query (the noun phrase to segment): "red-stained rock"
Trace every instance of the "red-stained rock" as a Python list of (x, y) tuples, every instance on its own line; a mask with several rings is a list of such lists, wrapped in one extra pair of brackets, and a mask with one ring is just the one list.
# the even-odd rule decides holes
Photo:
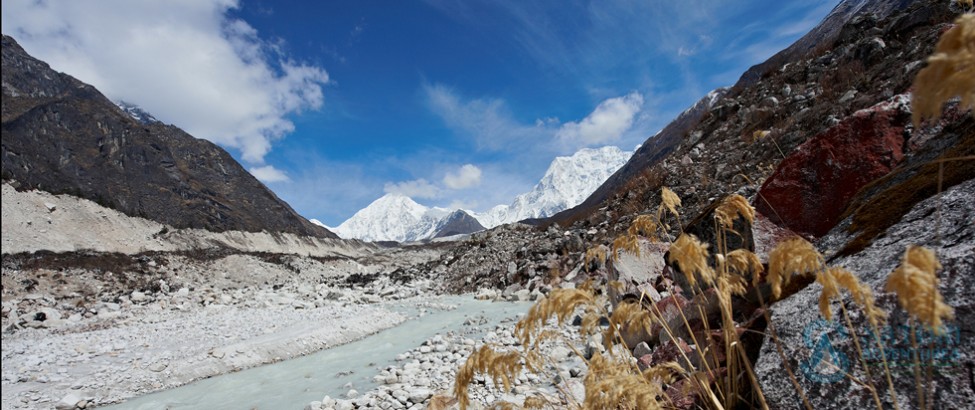
[(910, 122), (909, 95), (903, 94), (869, 108), (858, 111), (829, 129), (800, 145), (794, 153), (780, 163), (772, 175), (765, 181), (754, 203), (755, 208), (776, 224), (787, 227), (801, 234), (822, 236), (838, 223), (849, 202), (860, 189), (872, 181), (887, 174), (904, 159), (905, 129)]

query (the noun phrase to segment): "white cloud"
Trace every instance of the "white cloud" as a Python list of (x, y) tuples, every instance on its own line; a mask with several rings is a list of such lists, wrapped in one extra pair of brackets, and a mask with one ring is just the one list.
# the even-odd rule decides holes
[(449, 172), (443, 177), (443, 182), (448, 188), (456, 190), (468, 188), (479, 185), (481, 182), (482, 170), (471, 164), (465, 164), (455, 172)]
[(228, 11), (239, 7), (236, 0), (178, 0), (159, 2), (120, 0), (41, 1), (5, 1), (2, 10), (2, 30), (19, 41), (29, 53), (49, 63), (56, 70), (63, 71), (95, 86), (113, 100), (123, 100), (137, 104), (162, 121), (175, 124), (191, 134), (240, 151), (245, 161), (261, 165), (273, 141), (293, 131), (294, 125), (286, 116), (307, 109), (318, 109), (323, 103), (322, 86), (328, 82), (328, 75), (322, 68), (297, 62), (283, 54), (278, 44), (260, 39), (256, 30), (245, 22), (228, 16)]
[(265, 183), (284, 182), (289, 182), (290, 179), (287, 174), (271, 165), (267, 165), (265, 166), (249, 168), (250, 173), (259, 180)]
[(601, 103), (585, 118), (578, 122), (568, 122), (562, 125), (556, 135), (563, 143), (586, 146), (612, 143), (619, 139), (633, 124), (635, 116), (640, 112), (644, 100), (641, 94), (634, 92), (624, 96), (607, 99)]
[(410, 181), (405, 181), (396, 183), (388, 182), (384, 185), (384, 193), (392, 193), (401, 194), (415, 199), (420, 198), (432, 199), (440, 196), (441, 189), (425, 179), (422, 178)]

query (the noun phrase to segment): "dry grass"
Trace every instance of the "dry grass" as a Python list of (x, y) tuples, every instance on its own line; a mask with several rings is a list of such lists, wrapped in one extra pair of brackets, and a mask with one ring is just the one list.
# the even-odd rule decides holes
[(752, 223), (755, 215), (755, 211), (746, 198), (737, 194), (732, 194), (724, 198), (719, 206), (715, 210), (715, 218), (719, 223), (723, 229), (732, 230), (735, 219), (740, 215), (750, 224)]
[(896, 293), (900, 306), (904, 309), (914, 318), (932, 329), (939, 334), (943, 332), (943, 321), (953, 317), (953, 309), (944, 303), (943, 298), (938, 289), (938, 280), (935, 272), (942, 267), (933, 251), (919, 246), (911, 246), (905, 252), (901, 265), (892, 272), (886, 285), (886, 290)]
[(853, 273), (845, 269), (837, 267), (830, 267), (820, 272), (815, 280), (823, 286), (819, 301), (819, 308), (822, 315), (826, 320), (832, 320), (832, 313), (830, 309), (830, 300), (840, 296), (840, 288), (844, 288), (850, 293), (854, 300), (864, 311), (871, 325), (875, 327), (886, 317), (886, 313), (875, 306), (875, 300), (871, 289), (860, 282)]
[(668, 262), (672, 263), (676, 263), (680, 270), (685, 276), (692, 287), (696, 286), (699, 278), (706, 284), (713, 285), (715, 280), (715, 272), (713, 268), (709, 266), (707, 261), (709, 253), (707, 249), (708, 245), (704, 244), (693, 235), (689, 234), (683, 234), (671, 245), (668, 257)]
[(820, 272), (825, 266), (824, 259), (820, 253), (807, 241), (799, 237), (795, 237), (782, 242), (769, 252), (768, 271), (768, 281), (772, 289), (773, 296), (777, 299), (781, 296), (783, 286), (788, 284), (794, 274), (804, 274)]
[[(927, 59), (928, 65), (918, 73), (913, 86), (914, 92), (912, 101), (913, 109), (913, 119), (915, 126), (919, 126), (923, 119), (940, 117), (943, 104), (956, 96), (961, 98), (962, 109), (975, 109), (975, 13), (965, 13), (955, 21), (955, 26), (944, 34), (939, 41), (934, 54)], [(967, 5), (971, 8), (971, 0)]]
[(523, 367), (520, 354), (515, 351), (501, 353), (494, 350), (488, 345), (484, 345), (470, 356), (457, 372), (455, 383), (454, 394), (457, 399), (461, 409), (466, 409), (470, 404), (470, 399), (468, 393), (468, 387), (474, 379), (476, 373), (486, 374), (492, 377), (496, 385), (500, 384), (504, 386), (505, 392), (511, 389), (511, 380), (519, 374)]

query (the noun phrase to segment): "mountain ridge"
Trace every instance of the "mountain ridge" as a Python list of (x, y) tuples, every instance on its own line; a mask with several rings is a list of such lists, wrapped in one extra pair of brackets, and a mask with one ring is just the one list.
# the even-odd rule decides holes
[(233, 230), (252, 232), (268, 231), (337, 239), (333, 233), (304, 219), (246, 170), (223, 149), (208, 141), (196, 138), (173, 126), (133, 117), (133, 112), (110, 101), (95, 88), (66, 74), (56, 72), (46, 63), (31, 56), (11, 37), (4, 35), (2, 39), (2, 176), (4, 181), (12, 181), (19, 190), (38, 189), (57, 194), (69, 194), (93, 201), (131, 216), (143, 217), (178, 228), (200, 228), (218, 232)]

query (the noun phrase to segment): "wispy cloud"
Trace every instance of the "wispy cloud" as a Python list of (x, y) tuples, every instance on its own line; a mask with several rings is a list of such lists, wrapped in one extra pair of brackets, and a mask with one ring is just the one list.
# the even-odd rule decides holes
[(479, 149), (490, 150), (500, 150), (512, 147), (512, 143), (530, 144), (544, 139), (548, 133), (544, 126), (525, 125), (516, 121), (502, 99), (463, 99), (452, 88), (439, 84), (423, 86), (429, 108), (444, 121), (447, 126), (463, 136), (472, 137)]
[(414, 198), (431, 199), (439, 198), (441, 195), (441, 189), (425, 179), (421, 178), (416, 180), (397, 182), (387, 182), (384, 186), (384, 193), (400, 194)]
[(145, 2), (122, 0), (80, 0), (52, 2), (5, 1), (2, 10), (2, 31), (18, 39), (28, 52), (65, 72), (93, 85), (113, 99), (136, 103), (163, 121), (173, 123), (194, 135), (240, 151), (244, 160), (261, 165), (273, 142), (295, 130), (288, 116), (306, 109), (318, 109), (324, 102), (322, 87), (330, 80), (324, 68), (295, 61), (282, 51), (280, 41), (266, 41), (246, 22), (230, 17), (228, 11), (239, 7), (235, 0), (179, 0), (160, 2)]

